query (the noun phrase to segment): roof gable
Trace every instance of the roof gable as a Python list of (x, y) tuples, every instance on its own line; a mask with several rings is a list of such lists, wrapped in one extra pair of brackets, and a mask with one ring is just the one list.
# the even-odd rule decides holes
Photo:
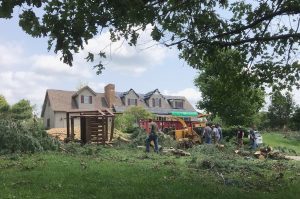
[(144, 100), (149, 100), (147, 99), (151, 98), (152, 95), (157, 94), (161, 96), (162, 98), (166, 98), (160, 93), (161, 92), (157, 89), (154, 90), (145, 94), (144, 96)]
[(132, 88), (126, 92), (123, 92), (120, 97), (122, 98), (131, 93), (134, 93), (137, 97), (138, 99), (139, 97), (139, 96)]
[(83, 87), (77, 91), (77, 92), (72, 95), (72, 97), (76, 97), (82, 92), (85, 90), (89, 90), (95, 97), (96, 95), (96, 94), (89, 86), (85, 86)]

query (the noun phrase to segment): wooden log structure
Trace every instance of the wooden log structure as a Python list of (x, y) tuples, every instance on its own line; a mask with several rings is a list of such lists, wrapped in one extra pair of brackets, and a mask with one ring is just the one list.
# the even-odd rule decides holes
[[(97, 110), (78, 110), (70, 111), (66, 113), (67, 123), (67, 140), (74, 140), (74, 119), (79, 117), (80, 121), (80, 128), (81, 140), (83, 144), (93, 142), (99, 144), (103, 144), (103, 145), (107, 142), (112, 140), (114, 131), (114, 115), (110, 110), (105, 109)], [(70, 122), (71, 124), (71, 130), (70, 127)]]

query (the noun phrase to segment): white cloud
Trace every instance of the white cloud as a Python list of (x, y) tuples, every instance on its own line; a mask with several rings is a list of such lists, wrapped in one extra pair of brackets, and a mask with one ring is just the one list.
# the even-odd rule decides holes
[(107, 84), (102, 82), (98, 82), (92, 81), (94, 82), (87, 82), (87, 85), (96, 92), (98, 93), (100, 92), (104, 92), (104, 88)]
[[(88, 41), (88, 45), (85, 46), (85, 49), (77, 56), (82, 59), (87, 56), (87, 53), (90, 52), (97, 54), (101, 51), (106, 53), (107, 58), (103, 60), (108, 69), (122, 73), (127, 74), (131, 74), (134, 76), (138, 76), (144, 73), (149, 69), (163, 62), (167, 54), (168, 49), (165, 48), (152, 41), (153, 42), (146, 42), (146, 44), (138, 44), (138, 47), (128, 45), (126, 41), (110, 42), (110, 35), (108, 32)], [(144, 35), (140, 41), (137, 42), (141, 43), (150, 40), (150, 33), (143, 33)]]
[(70, 76), (73, 77), (82, 77), (86, 78), (91, 77), (92, 74), (89, 70), (88, 66), (80, 66), (75, 63), (74, 62), (74, 66), (71, 67), (61, 61), (60, 60), (59, 55), (46, 55), (42, 54), (40, 55), (34, 55), (30, 58), (32, 62), (32, 68), (36, 71), (46, 74), (51, 75), (62, 75), (66, 77)]
[(6, 43), (0, 44), (0, 68), (3, 66), (10, 66), (16, 64), (21, 63), (21, 58), (23, 55), (23, 50), (22, 46), (21, 46), (15, 42), (8, 42)]
[(16, 72), (8, 71), (10, 72), (5, 72), (0, 74), (0, 77), (2, 81), (0, 81), (0, 93), (4, 95), (9, 103), (13, 104), (20, 100), (21, 99), (28, 99), (30, 100), (32, 104), (36, 104), (41, 107), (45, 93), (47, 82), (51, 80), (50, 78), (44, 77), (39, 74), (32, 72)]

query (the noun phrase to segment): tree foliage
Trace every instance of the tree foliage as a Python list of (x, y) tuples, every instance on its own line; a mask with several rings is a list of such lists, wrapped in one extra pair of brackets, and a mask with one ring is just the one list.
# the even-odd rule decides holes
[(228, 125), (247, 125), (252, 124), (255, 114), (262, 108), (264, 101), (264, 92), (260, 89), (256, 88), (254, 83), (252, 82), (252, 78), (243, 74), (243, 67), (245, 64), (245, 58), (239, 53), (235, 51), (224, 51), (219, 53), (214, 59), (207, 59), (204, 66), (205, 68), (205, 72), (200, 73), (198, 77), (195, 79), (195, 83), (199, 88), (202, 94), (202, 101), (198, 102), (198, 107), (221, 117), (224, 122)]
[(270, 127), (273, 128), (279, 128), (281, 129), (287, 126), (289, 122), (295, 106), (292, 95), (290, 92), (286, 92), (285, 96), (279, 91), (275, 91), (271, 97), (271, 104), (268, 109), (268, 116), (270, 123)]
[[(247, 63), (243, 67), (248, 76), (259, 77), (255, 80), (260, 84), (266, 83), (280, 88), (289, 85), (299, 85), (299, 72), (300, 68), (296, 58), (300, 39), (300, 7), (299, 0), (256, 0), (250, 1), (230, 0), (185, 0), (181, 1), (171, 0), (124, 0), (120, 1), (108, 0), (97, 1), (87, 0), (18, 0), (14, 1), (8, 0), (0, 0), (0, 18), (11, 18), (14, 11), (18, 10), (19, 16), (19, 23), (25, 32), (35, 37), (49, 37), (49, 49), (53, 48), (54, 52), (62, 52), (62, 61), (72, 66), (73, 54), (84, 48), (84, 44), (90, 39), (104, 31), (110, 31), (112, 41), (119, 40), (124, 37), (130, 45), (135, 45), (139, 34), (139, 30), (144, 30), (150, 24), (152, 28), (151, 35), (153, 39), (160, 42), (169, 47), (176, 46), (180, 52), (180, 57), (186, 60), (192, 67), (202, 70), (206, 58), (216, 57), (220, 49), (236, 49), (247, 57)], [(104, 67), (100, 62), (96, 66), (98, 74)], [(94, 61), (94, 55), (90, 52), (87, 57), (88, 61)], [(105, 57), (104, 53), (99, 50), (99, 56)]]
[(33, 109), (28, 100), (22, 99), (11, 107), (11, 115), (13, 119), (18, 120), (24, 120), (28, 119), (33, 118)]
[(30, 153), (48, 150), (58, 150), (60, 145), (59, 141), (49, 136), (45, 130), (42, 124), (36, 121), (29, 120), (24, 122), (7, 118), (0, 120), (0, 154), (20, 152), (32, 152)]
[(8, 112), (10, 107), (8, 103), (3, 95), (0, 95), (0, 115), (4, 114)]
[(33, 118), (33, 107), (31, 106), (29, 101), (24, 99), (21, 100), (15, 104), (11, 106), (9, 105), (4, 96), (0, 95), (0, 117), (3, 118), (10, 118), (16, 120), (25, 120)]
[(147, 110), (140, 106), (133, 106), (128, 109), (121, 115), (117, 116), (116, 121), (116, 128), (121, 129), (119, 130), (127, 131), (135, 127), (139, 126), (139, 121), (143, 119), (148, 119), (153, 117), (152, 113), (148, 112)]
[(298, 105), (295, 109), (295, 110), (291, 118), (290, 127), (294, 130), (298, 130), (299, 132), (300, 128), (300, 108)]

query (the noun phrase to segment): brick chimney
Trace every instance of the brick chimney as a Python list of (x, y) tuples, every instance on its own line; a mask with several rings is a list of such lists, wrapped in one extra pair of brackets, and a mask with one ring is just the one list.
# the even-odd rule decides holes
[(113, 84), (109, 84), (104, 87), (105, 94), (104, 92), (106, 100), (108, 105), (108, 108), (112, 108), (112, 107), (115, 102), (115, 85)]

